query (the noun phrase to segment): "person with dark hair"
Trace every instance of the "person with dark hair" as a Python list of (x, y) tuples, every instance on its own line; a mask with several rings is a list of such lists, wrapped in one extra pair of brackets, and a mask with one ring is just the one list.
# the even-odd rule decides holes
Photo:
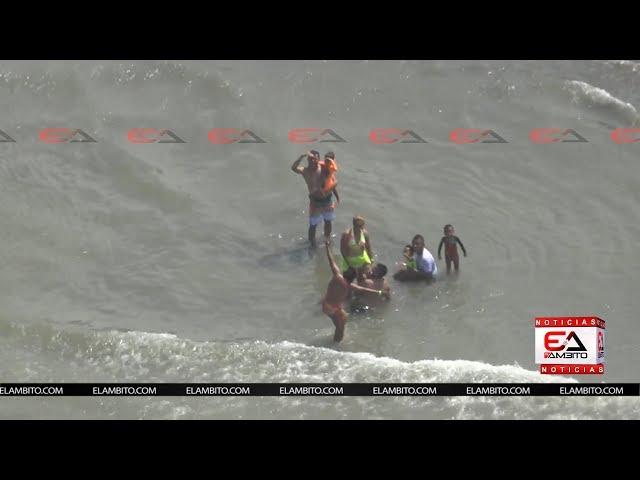
[(337, 165), (335, 161), (335, 154), (332, 152), (327, 152), (323, 162), (320, 162), (321, 166), (321, 176), (316, 189), (309, 194), (311, 205), (309, 210), (315, 209), (318, 214), (313, 217), (313, 221), (319, 224), (324, 219), (324, 231), (325, 241), (330, 240), (332, 229), (332, 222), (335, 218), (335, 206), (332, 202), (332, 195), (335, 195), (337, 204), (341, 201), (337, 189), (337, 180), (336, 175), (337, 169)]
[(416, 270), (408, 269), (404, 269), (399, 271), (394, 274), (394, 279), (401, 281), (405, 281), (434, 280), (437, 273), (437, 265), (433, 256), (425, 246), (424, 237), (418, 234), (413, 237), (412, 244), (414, 252), (414, 257), (416, 264)]
[(381, 297), (385, 295), (382, 289), (373, 289), (349, 283), (343, 277), (340, 269), (332, 255), (330, 245), (330, 241), (325, 243), (327, 256), (333, 275), (328, 285), (326, 294), (322, 302), (322, 309), (325, 314), (331, 318), (335, 326), (334, 341), (339, 342), (343, 339), (345, 326), (348, 316), (347, 312), (343, 309), (343, 304), (348, 297), (352, 292), (356, 294), (370, 294)]
[[(310, 199), (309, 212), (309, 223), (308, 238), (312, 247), (316, 247), (316, 227), (323, 219), (325, 223), (325, 236), (327, 236), (327, 230), (331, 232), (331, 221), (335, 219), (334, 206), (332, 202), (332, 195), (335, 185), (327, 192), (323, 192), (326, 185), (329, 175), (326, 168), (320, 160), (320, 154), (317, 150), (312, 150), (302, 155), (291, 165), (291, 170), (295, 173), (302, 175), (307, 185)], [(307, 167), (301, 167), (300, 163), (306, 155), (308, 162)]]
[(418, 234), (413, 237), (412, 244), (414, 251), (414, 256), (416, 263), (417, 271), (424, 274), (428, 278), (433, 278), (437, 273), (437, 265), (433, 256), (426, 247), (424, 237)]
[(452, 224), (447, 224), (444, 228), (444, 235), (442, 238), (438, 247), (438, 259), (442, 259), (441, 254), (442, 246), (445, 245), (445, 258), (447, 273), (448, 275), (451, 271), (451, 265), (453, 262), (456, 274), (459, 270), (459, 257), (457, 248), (457, 244), (459, 244), (465, 257), (467, 256), (466, 250), (460, 239), (455, 234), (455, 230)]
[(371, 278), (376, 279), (383, 279), (386, 275), (388, 271), (388, 269), (385, 264), (380, 263), (376, 263), (372, 269), (372, 271)]
[(355, 309), (377, 307), (389, 301), (391, 297), (391, 290), (389, 285), (385, 278), (388, 271), (387, 266), (381, 263), (377, 263), (368, 269), (366, 276), (362, 275), (358, 275), (358, 285), (374, 290), (383, 292), (383, 295), (374, 295), (368, 292), (360, 293), (356, 293)]

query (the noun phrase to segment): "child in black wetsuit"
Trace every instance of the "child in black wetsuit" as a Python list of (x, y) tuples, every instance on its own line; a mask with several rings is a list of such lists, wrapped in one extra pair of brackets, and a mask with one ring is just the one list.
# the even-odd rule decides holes
[(441, 251), (443, 244), (445, 245), (445, 259), (448, 275), (451, 270), (451, 262), (453, 264), (457, 273), (459, 270), (459, 258), (457, 248), (457, 243), (461, 247), (465, 257), (467, 256), (466, 250), (459, 237), (455, 236), (455, 232), (454, 228), (450, 223), (444, 226), (444, 235), (441, 240), (438, 249), (438, 259), (442, 260)]

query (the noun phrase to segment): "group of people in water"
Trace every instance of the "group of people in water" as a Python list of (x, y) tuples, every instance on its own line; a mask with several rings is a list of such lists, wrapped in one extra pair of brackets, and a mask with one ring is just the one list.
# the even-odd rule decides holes
[[(341, 235), (340, 245), (341, 259), (338, 263), (331, 252), (332, 223), (335, 218), (334, 195), (338, 204), (340, 199), (337, 189), (338, 184), (336, 174), (338, 170), (334, 152), (326, 152), (323, 162), (318, 151), (311, 150), (297, 159), (291, 167), (292, 171), (302, 176), (307, 184), (309, 200), (309, 223), (308, 238), (311, 246), (316, 248), (316, 230), (318, 225), (324, 221), (324, 231), (326, 254), (333, 274), (322, 302), (322, 311), (331, 318), (335, 326), (334, 341), (340, 342), (344, 335), (344, 330), (348, 315), (343, 306), (349, 299), (353, 300), (352, 306), (368, 308), (378, 306), (390, 300), (391, 290), (385, 277), (388, 271), (386, 265), (373, 262), (374, 257), (369, 234), (365, 228), (365, 219), (358, 215), (354, 216), (352, 226)], [(417, 233), (410, 244), (404, 246), (402, 262), (392, 278), (400, 281), (434, 281), (438, 271), (436, 261), (425, 245), (424, 237)], [(449, 224), (444, 227), (444, 234), (438, 247), (438, 258), (441, 259), (441, 250), (444, 245), (447, 273), (451, 273), (451, 265), (458, 273), (459, 267), (458, 244), (466, 257), (467, 253), (453, 226)], [(306, 168), (300, 165), (305, 156), (308, 162)]]

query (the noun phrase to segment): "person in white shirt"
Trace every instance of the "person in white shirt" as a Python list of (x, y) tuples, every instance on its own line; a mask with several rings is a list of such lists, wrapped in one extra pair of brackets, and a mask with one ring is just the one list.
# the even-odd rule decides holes
[(403, 269), (399, 271), (394, 275), (394, 279), (402, 281), (434, 280), (437, 273), (437, 265), (433, 256), (425, 246), (424, 237), (419, 234), (414, 236), (412, 243), (416, 265), (416, 270), (410, 269)]

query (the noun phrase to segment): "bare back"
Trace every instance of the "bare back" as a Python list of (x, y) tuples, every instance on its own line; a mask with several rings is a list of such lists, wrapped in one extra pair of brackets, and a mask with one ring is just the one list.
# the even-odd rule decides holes
[(327, 302), (335, 305), (340, 304), (345, 301), (348, 297), (350, 292), (350, 286), (342, 276), (336, 276), (334, 275), (328, 284), (325, 299)]

